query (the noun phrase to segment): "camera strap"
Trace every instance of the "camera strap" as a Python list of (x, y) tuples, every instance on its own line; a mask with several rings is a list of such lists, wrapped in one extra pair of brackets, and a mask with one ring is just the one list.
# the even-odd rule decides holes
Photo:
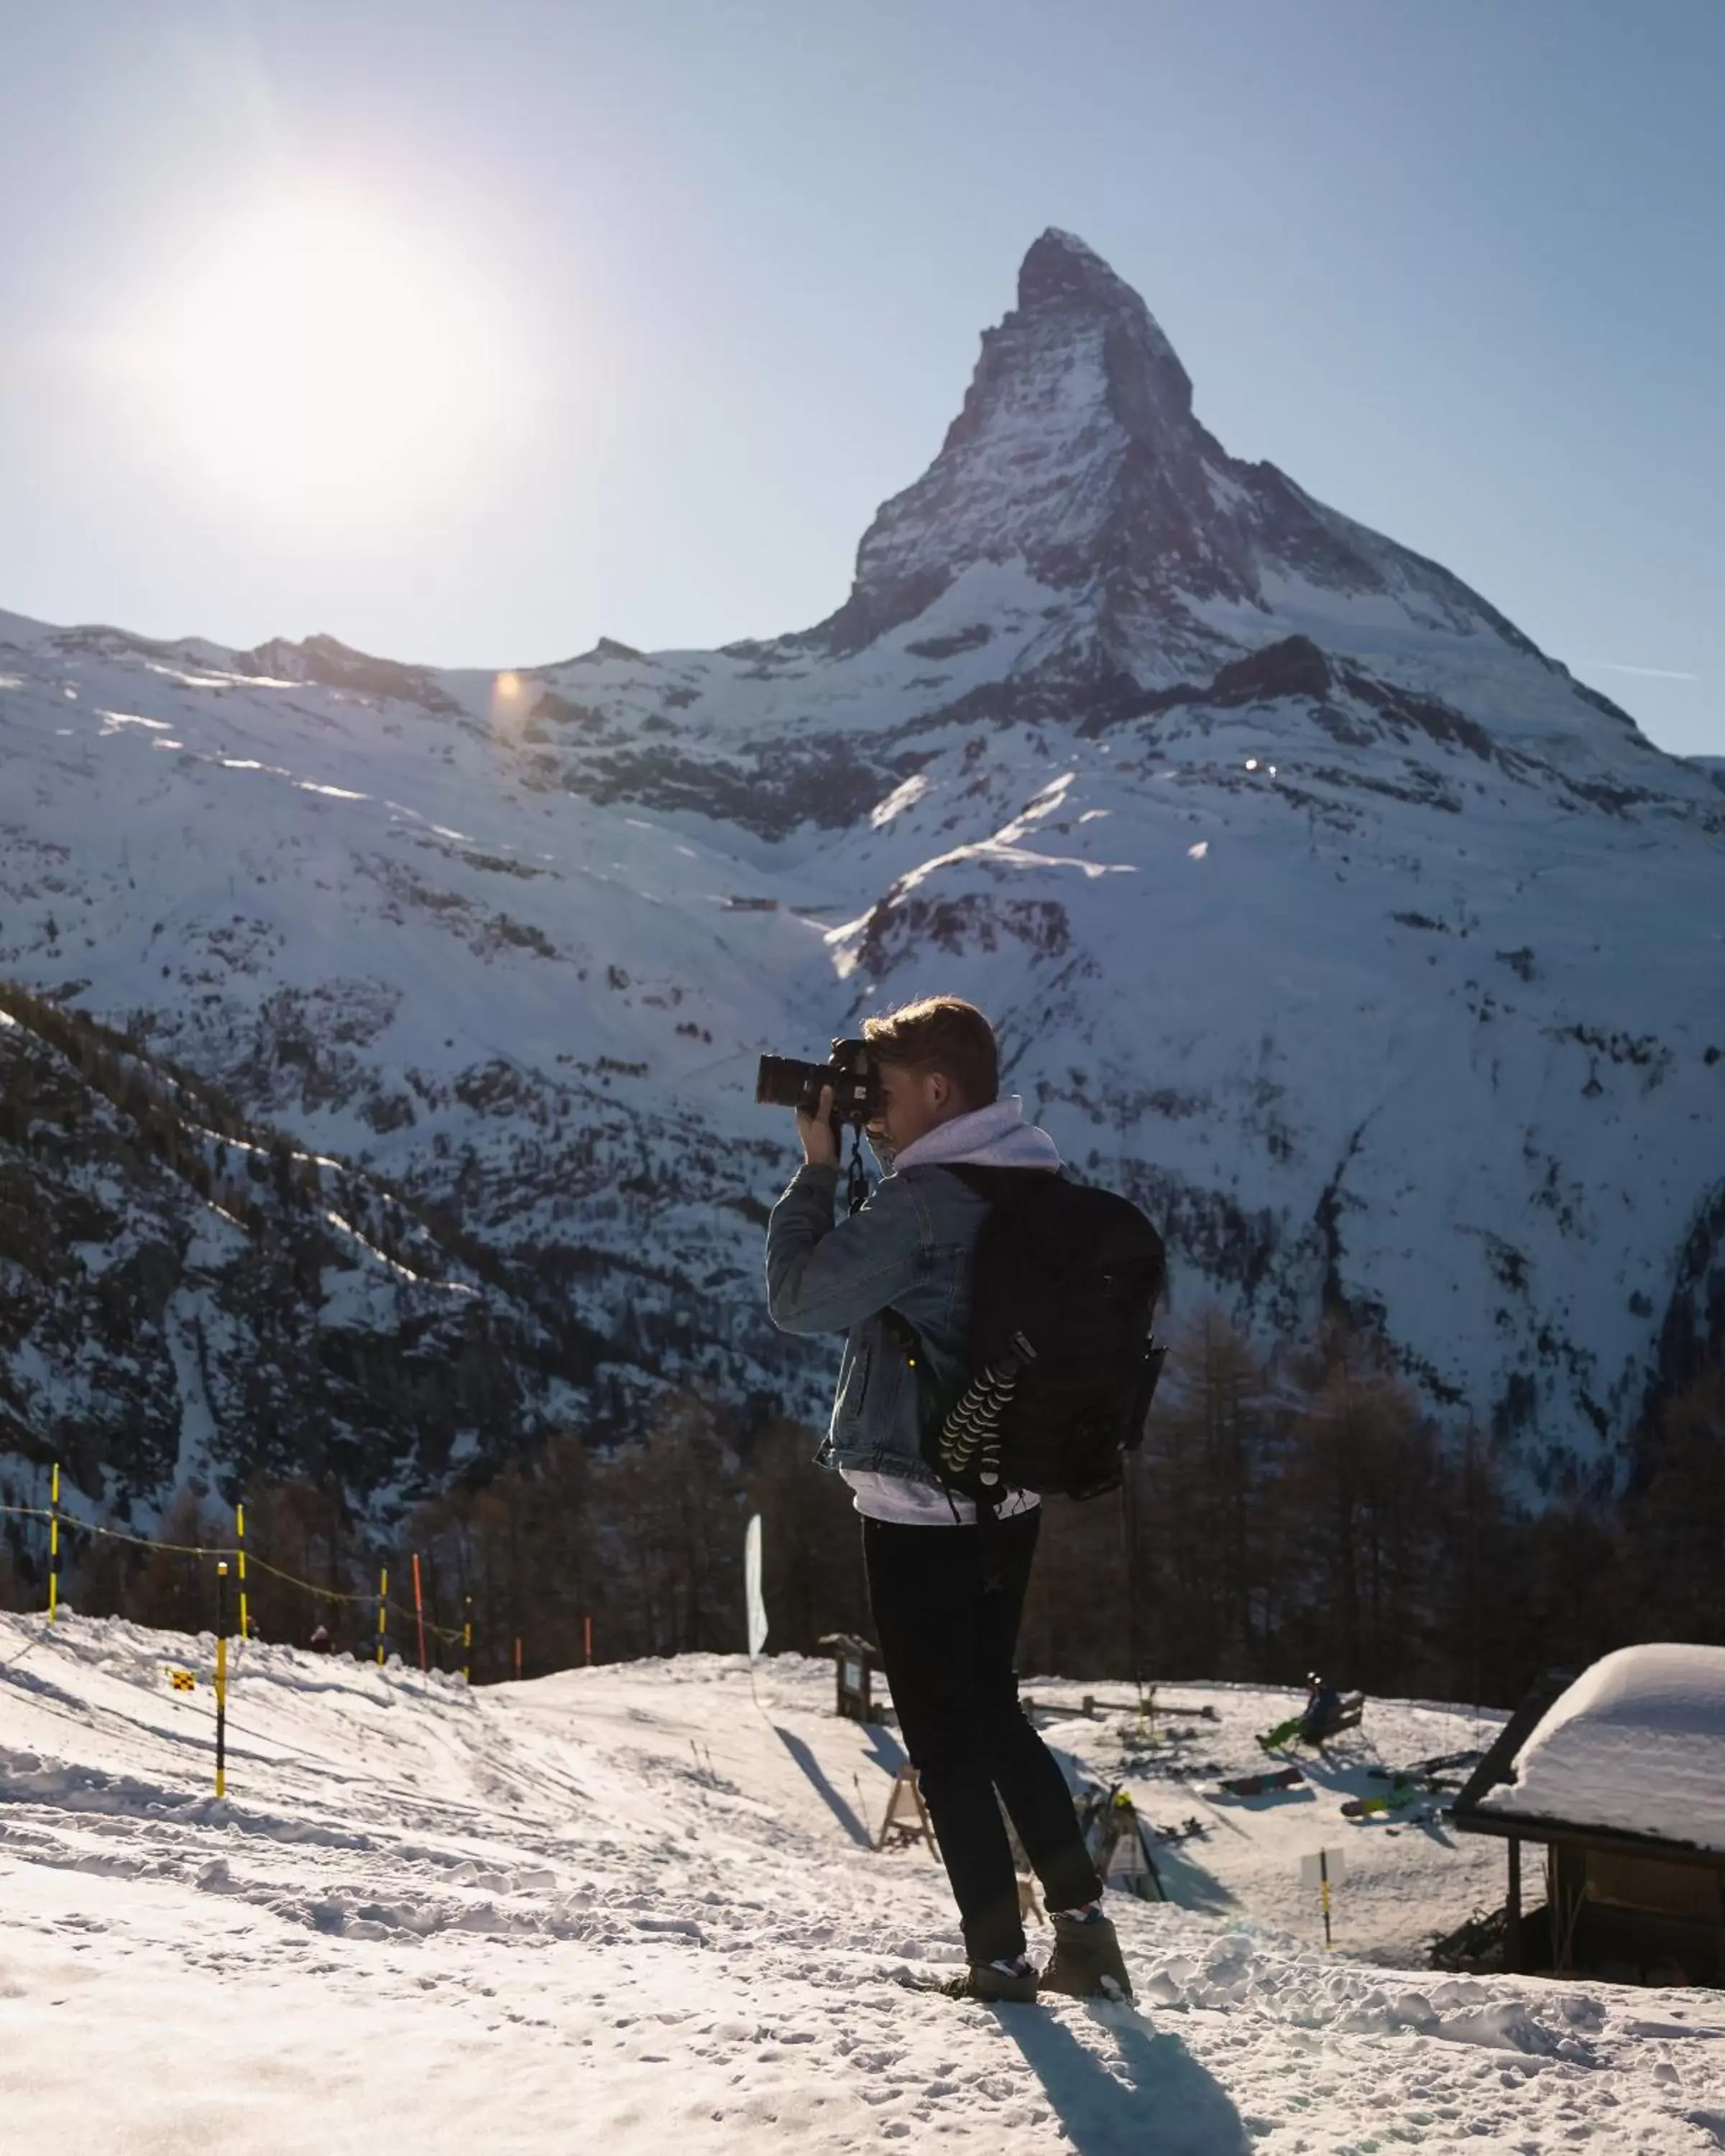
[(848, 1214), (853, 1216), (860, 1210), (870, 1194), (868, 1178), (860, 1157), (861, 1133), (860, 1127), (852, 1125), (852, 1147), (849, 1166), (847, 1186)]

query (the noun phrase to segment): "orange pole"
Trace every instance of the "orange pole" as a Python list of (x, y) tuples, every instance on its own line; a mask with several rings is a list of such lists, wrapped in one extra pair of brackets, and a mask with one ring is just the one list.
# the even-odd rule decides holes
[(522, 1642), (520, 1635), (516, 1635), (514, 1645), (514, 1662), (515, 1676), (517, 1681), (521, 1680), (522, 1670)]
[(583, 1619), (585, 1660), (587, 1665), (591, 1666), (593, 1661), (593, 1620), (590, 1614)]
[(423, 1674), (427, 1667), (424, 1614), (419, 1557), (415, 1552), (412, 1559), (415, 1610), (418, 1631), (419, 1666)]

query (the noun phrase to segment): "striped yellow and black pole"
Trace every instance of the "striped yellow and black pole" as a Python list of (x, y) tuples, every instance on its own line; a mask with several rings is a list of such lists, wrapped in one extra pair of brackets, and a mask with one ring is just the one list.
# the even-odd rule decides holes
[(225, 1796), (225, 1723), (227, 1687), (227, 1640), (228, 1620), (228, 1573), (226, 1561), (219, 1561), (217, 1568), (217, 1601), (218, 1606), (215, 1651), (216, 1743), (215, 1795), (219, 1799)]
[(59, 1510), (60, 1472), (59, 1463), (53, 1463), (51, 1481), (48, 1621), (51, 1624), (56, 1620), (59, 1581)]
[(388, 1570), (386, 1566), (380, 1569), (380, 1581), (377, 1593), (376, 1660), (377, 1666), (382, 1668), (385, 1662), (386, 1635), (386, 1617), (388, 1588)]
[(247, 1594), (244, 1510), (243, 1502), (236, 1505), (236, 1525), (239, 1637), (243, 1642), (249, 1640), (249, 1614)]
[(465, 1598), (465, 1617), (463, 1632), (464, 1663), (463, 1669), (464, 1681), (470, 1687), (471, 1682), (470, 1669), (472, 1639), (472, 1599), (470, 1595)]

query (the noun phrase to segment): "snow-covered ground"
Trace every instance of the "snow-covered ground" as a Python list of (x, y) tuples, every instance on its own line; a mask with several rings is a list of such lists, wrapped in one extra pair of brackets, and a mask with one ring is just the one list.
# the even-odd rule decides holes
[[(1290, 1710), (1286, 1693), (1179, 1684), (1168, 1700), (1215, 1707), (1215, 1721), (1173, 1715), (1148, 1739), (1129, 1713), (1049, 1723), (1080, 1769), (1129, 1781), (1149, 1822), (1206, 1829), (1161, 1856), (1172, 1906), (1112, 1897), (1140, 1991), (1139, 2010), (1071, 2003), (989, 2010), (906, 1990), (894, 1975), (957, 1959), (944, 1880), (929, 1857), (864, 1845), (885, 1804), (896, 1741), (834, 1717), (827, 1665), (704, 1657), (607, 1667), (470, 1694), (454, 1681), (254, 1645), (238, 1652), (227, 1800), (211, 1795), (210, 1644), (107, 1621), (0, 1617), (0, 2112), (7, 2148), (69, 2147), (130, 2156), (244, 2148), (249, 2156), (391, 2156), (393, 2151), (863, 2150), (883, 2144), (1178, 2155), (1430, 2148), (1698, 2151), (1725, 2145), (1725, 1998), (1566, 1981), (1452, 1979), (1420, 1968), (1423, 1939), (1501, 1894), (1500, 1852), (1441, 1827), (1350, 1824), (1339, 1799), (1370, 1787), (1365, 1768), (1488, 1741), (1498, 1717), (1409, 1702), (1369, 1702), (1362, 1732), (1292, 1794), (1219, 1799), (1216, 1774), (1260, 1764), (1253, 1732)], [(1298, 1859), (1322, 1845), (1345, 1853), (1334, 1953), (1327, 1953)], [(1076, 1707), (1085, 1686), (1030, 1681), (1034, 1698)]]

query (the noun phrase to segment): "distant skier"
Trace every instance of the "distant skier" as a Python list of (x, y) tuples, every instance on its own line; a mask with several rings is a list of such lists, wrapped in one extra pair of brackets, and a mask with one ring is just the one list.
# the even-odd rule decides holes
[(1337, 1688), (1314, 1672), (1307, 1677), (1307, 1703), (1300, 1723), (1299, 1733), (1301, 1742), (1315, 1747), (1322, 1745), (1340, 1728), (1343, 1704), (1342, 1697)]
[(1056, 1940), (1040, 1988), (1079, 1996), (1132, 1989), (1063, 1774), (1019, 1705), (1013, 1656), (1041, 1515), (1034, 1496), (1009, 1491), (999, 1508), (993, 1568), (987, 1563), (973, 1504), (937, 1486), (922, 1456), (922, 1400), (966, 1373), (972, 1250), (988, 1204), (946, 1165), (973, 1163), (1051, 1175), (1061, 1166), (1052, 1140), (1024, 1118), (1019, 1101), (998, 1099), (998, 1046), (983, 1014), (956, 997), (936, 997), (864, 1023), (880, 1096), (868, 1134), (886, 1174), (861, 1209), (834, 1222), (839, 1153), (829, 1088), (796, 1123), (805, 1159), (770, 1215), (765, 1253), (769, 1311), (778, 1326), (794, 1333), (846, 1332), (834, 1409), (819, 1459), (844, 1474), (861, 1517), (870, 1601), (891, 1695), (959, 1908), (968, 1973), (947, 1988), (958, 1996), (1034, 2001), (1040, 1978), (1027, 1954), (1003, 1802), (1043, 1887)]

